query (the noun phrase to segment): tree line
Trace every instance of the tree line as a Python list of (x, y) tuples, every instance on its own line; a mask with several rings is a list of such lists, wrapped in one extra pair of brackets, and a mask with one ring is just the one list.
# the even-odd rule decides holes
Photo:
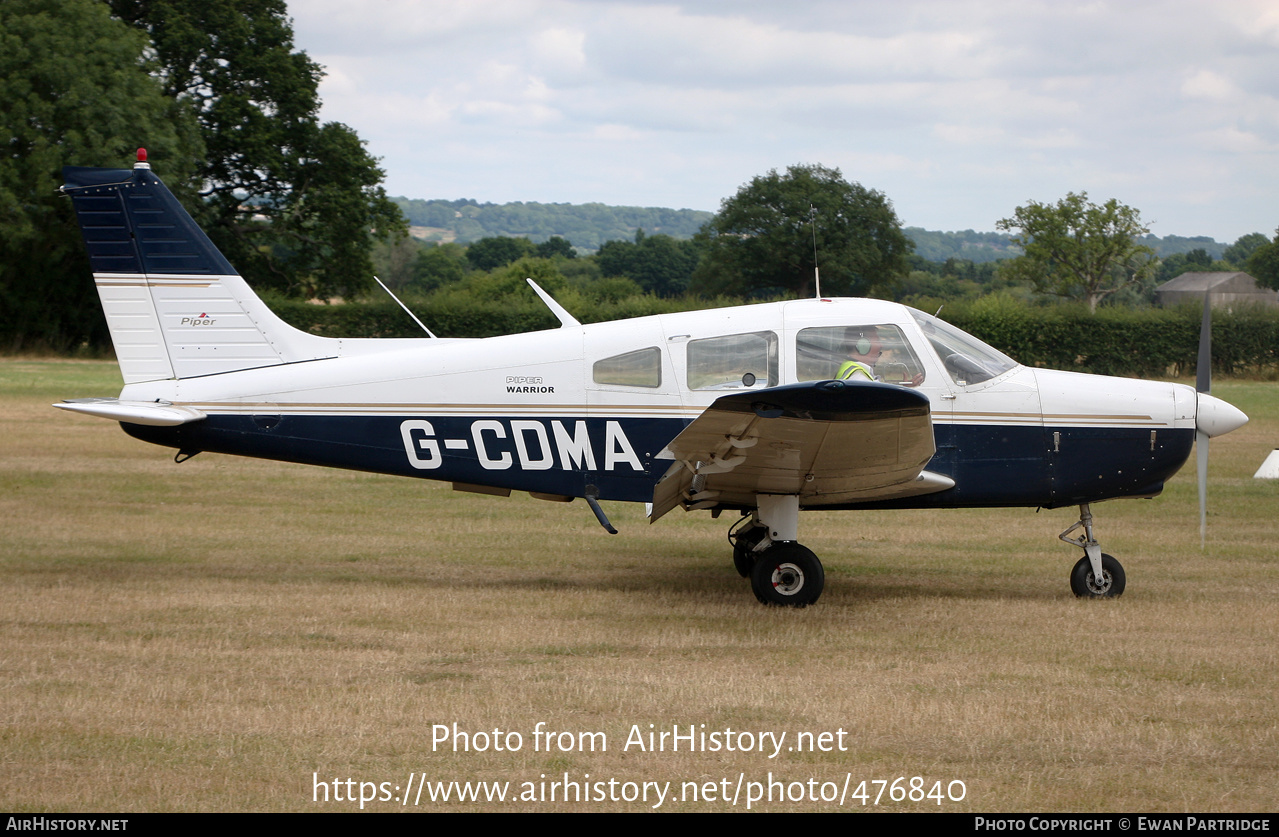
[[(1097, 204), (1084, 193), (1072, 193), (1054, 203), (1029, 202), (998, 223), (1001, 232), (953, 234), (964, 252), (1000, 250), (1001, 259), (950, 257), (936, 262), (921, 255), (914, 239), (902, 228), (886, 195), (845, 180), (840, 171), (817, 165), (795, 165), (782, 172), (774, 170), (747, 183), (689, 240), (637, 230), (632, 240), (609, 240), (590, 256), (565, 238), (551, 237), (537, 244), (527, 237), (489, 236), (464, 247), (455, 243), (428, 245), (410, 242), (382, 253), (392, 286), (427, 294), (463, 281), (470, 271), (494, 271), (523, 259), (549, 259), (540, 269), (560, 275), (573, 287), (608, 298), (637, 293), (669, 298), (689, 295), (752, 299), (812, 296), (820, 288), (822, 295), (874, 295), (929, 308), (999, 292), (1029, 306), (1074, 299), (1095, 313), (1099, 306), (1139, 307), (1152, 305), (1156, 285), (1189, 270), (1252, 270), (1259, 280), (1279, 288), (1279, 277), (1265, 265), (1277, 248), (1265, 235), (1254, 233), (1215, 248), (1217, 259), (1203, 246), (1161, 257), (1156, 246), (1167, 243), (1150, 234), (1138, 211), (1113, 199)], [(1180, 238), (1181, 246), (1205, 243), (1202, 239)], [(930, 233), (930, 247), (935, 254), (940, 236)], [(412, 257), (388, 257), (407, 248)]]
[[(275, 299), (358, 300), (371, 298), (375, 269), (396, 290), (435, 303), (508, 305), (523, 294), (526, 275), (577, 304), (638, 313), (816, 294), (891, 298), (929, 309), (995, 294), (1031, 306), (1066, 298), (1091, 309), (1148, 305), (1155, 283), (1188, 270), (1246, 269), (1268, 286), (1279, 288), (1279, 239), (1254, 232), (1225, 247), (1207, 239), (1156, 239), (1133, 207), (1072, 193), (1054, 203), (1030, 201), (999, 222), (997, 233), (936, 234), (903, 228), (888, 197), (820, 164), (796, 165), (755, 176), (711, 214), (584, 205), (606, 229), (598, 241), (548, 233), (579, 207), (556, 204), (490, 205), (468, 201), (395, 203), (382, 190), (383, 173), (351, 127), (318, 119), (320, 67), (294, 48), (284, 0), (9, 0), (0, 7), (0, 119), (12, 137), (0, 162), (0, 338), (11, 351), (34, 345), (57, 350), (110, 345), (69, 201), (57, 194), (63, 164), (124, 167), (140, 143), (150, 148), (152, 165), (251, 285)], [(467, 242), (422, 243), (407, 236), (406, 212), (430, 226), (492, 219), (527, 234), (481, 235)], [(946, 235), (959, 244), (943, 260)], [(1169, 254), (1168, 246), (1204, 245)]]
[(358, 295), (372, 286), (372, 241), (403, 233), (407, 225), (382, 188), (383, 173), (351, 127), (318, 119), (320, 67), (294, 45), (284, 0), (6, 0), (0, 7), (0, 129), (9, 139), (0, 158), (0, 337), (11, 350), (35, 344), (58, 350), (105, 343), (106, 331), (69, 201), (57, 194), (63, 165), (126, 168), (140, 145), (148, 148), (151, 165), (231, 261), (254, 286), (296, 296)]
[(630, 239), (638, 229), (682, 239), (691, 238), (714, 214), (707, 211), (653, 207), (611, 206), (600, 203), (572, 204), (563, 203), (513, 202), (504, 204), (482, 203), (470, 199), (452, 200), (411, 200), (401, 196), (392, 199), (401, 210), (410, 225), (417, 228), (415, 234), (427, 241), (469, 243), (488, 237), (525, 237), (536, 243), (558, 236), (572, 241), (576, 247), (593, 251), (608, 241)]

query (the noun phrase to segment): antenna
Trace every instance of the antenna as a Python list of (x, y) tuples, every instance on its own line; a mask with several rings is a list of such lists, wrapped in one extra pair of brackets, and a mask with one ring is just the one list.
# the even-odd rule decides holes
[(429, 337), (437, 338), (404, 303), (375, 275), (374, 279), (390, 297), (399, 304)]
[(560, 321), (562, 327), (575, 327), (583, 325), (540, 287), (532, 278), (526, 276), (526, 281), (544, 303)]
[(816, 298), (821, 300), (820, 278), (818, 262), (818, 257), (816, 233), (816, 223), (817, 209), (810, 203), (810, 221), (812, 225), (814, 260), (814, 273)]

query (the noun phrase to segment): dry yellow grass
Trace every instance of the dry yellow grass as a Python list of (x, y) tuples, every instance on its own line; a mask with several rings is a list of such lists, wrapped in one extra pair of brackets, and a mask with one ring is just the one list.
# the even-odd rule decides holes
[[(941, 811), (1258, 811), (1278, 806), (1279, 556), (1273, 524), (1279, 487), (1250, 476), (1279, 438), (1279, 384), (1223, 383), (1215, 391), (1253, 414), (1249, 427), (1214, 442), (1209, 547), (1199, 551), (1192, 465), (1159, 500), (1095, 506), (1103, 543), (1128, 569), (1128, 593), (1118, 601), (1077, 601), (1066, 585), (1075, 550), (1054, 540), (1073, 512), (1017, 510), (811, 514), (802, 519), (804, 539), (825, 560), (829, 581), (820, 605), (801, 611), (763, 609), (731, 568), (722, 521), (684, 514), (647, 527), (640, 507), (608, 506), (623, 535), (608, 537), (583, 506), (465, 495), (429, 483), (208, 455), (174, 466), (167, 451), (129, 439), (113, 423), (60, 413), (47, 405), (63, 396), (111, 394), (119, 387), (110, 364), (0, 361), (0, 498), (3, 625), (0, 676), (4, 769), (0, 807), (9, 810), (347, 810), (359, 804), (313, 802), (313, 775), (404, 786), (412, 773), (446, 780), (525, 781), (671, 781), (666, 810), (717, 810), (726, 802), (679, 802), (681, 783), (776, 779), (838, 783), (904, 777), (966, 784), (966, 798)], [(844, 753), (623, 752), (630, 725), (782, 733), (846, 730)], [(519, 731), (525, 747), (514, 753), (432, 751), (432, 726), (457, 723), (464, 731)], [(537, 722), (557, 731), (607, 733), (608, 752), (532, 752)], [(427, 804), (420, 810), (632, 810), (641, 802)], [(833, 803), (772, 802), (765, 810), (830, 809)], [(888, 802), (882, 808), (939, 810), (935, 802)], [(399, 810), (399, 801), (371, 803), (373, 810)]]

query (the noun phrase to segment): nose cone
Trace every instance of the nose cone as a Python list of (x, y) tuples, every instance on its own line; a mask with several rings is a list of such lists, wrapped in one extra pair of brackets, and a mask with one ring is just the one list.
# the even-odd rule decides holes
[(1222, 400), (1205, 393), (1199, 393), (1197, 397), (1196, 429), (1210, 437), (1215, 437), (1234, 431), (1248, 422), (1248, 417), (1241, 410)]

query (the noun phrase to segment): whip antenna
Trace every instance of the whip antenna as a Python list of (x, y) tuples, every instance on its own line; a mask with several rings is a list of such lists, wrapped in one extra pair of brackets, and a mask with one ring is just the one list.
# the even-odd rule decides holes
[(810, 219), (812, 227), (814, 258), (814, 274), (816, 298), (821, 300), (820, 278), (818, 262), (818, 255), (816, 233), (816, 220), (817, 212), (816, 207), (810, 204)]
[(429, 337), (437, 338), (406, 305), (375, 275), (374, 279), (391, 298), (399, 304), (402, 309), (406, 312)]

